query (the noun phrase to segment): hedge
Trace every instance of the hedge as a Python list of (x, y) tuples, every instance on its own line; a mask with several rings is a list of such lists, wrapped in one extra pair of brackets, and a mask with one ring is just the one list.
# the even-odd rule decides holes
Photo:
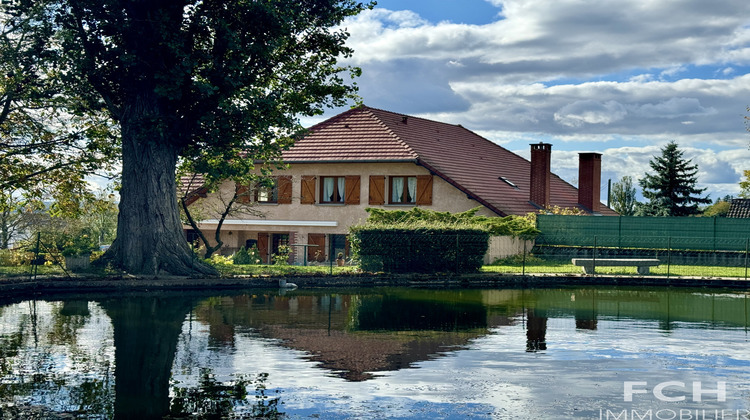
[(488, 248), (489, 232), (485, 229), (474, 227), (396, 227), (363, 225), (352, 228), (353, 242), (360, 260), (361, 269), (368, 272), (414, 273), (463, 272), (477, 271), (482, 265), (484, 256)]

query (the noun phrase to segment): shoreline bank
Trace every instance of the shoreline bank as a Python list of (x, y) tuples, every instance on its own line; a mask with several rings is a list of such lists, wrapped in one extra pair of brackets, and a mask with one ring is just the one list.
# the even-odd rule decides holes
[(38, 277), (34, 279), (13, 277), (0, 279), (0, 293), (5, 297), (16, 297), (20, 296), (39, 297), (50, 295), (98, 292), (120, 292), (162, 290), (270, 289), (278, 288), (281, 280), (296, 284), (300, 289), (358, 287), (424, 287), (431, 288), (542, 287), (565, 286), (648, 286), (710, 288), (724, 288), (742, 290), (750, 289), (750, 281), (736, 278), (663, 277), (651, 276), (620, 277), (600, 275), (593, 276), (581, 275), (557, 275), (539, 274), (515, 275), (488, 273), (457, 275), (371, 275), (365, 274), (326, 276), (314, 275), (279, 276), (243, 276), (220, 278), (157, 277), (140, 277), (134, 276), (106, 278), (85, 276), (61, 277)]

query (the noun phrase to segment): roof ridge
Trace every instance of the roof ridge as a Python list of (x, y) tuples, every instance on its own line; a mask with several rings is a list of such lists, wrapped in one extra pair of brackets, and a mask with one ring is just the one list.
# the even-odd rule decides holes
[(319, 122), (310, 127), (305, 130), (305, 136), (313, 132), (317, 127), (325, 125), (329, 125), (334, 122), (340, 120), (346, 116), (362, 108), (361, 106), (356, 106), (358, 107), (353, 107), (348, 110)]
[(416, 159), (420, 159), (420, 155), (407, 143), (400, 137), (381, 119), (371, 110), (375, 110), (390, 113), (390, 114), (399, 115), (406, 117), (412, 117), (408, 115), (380, 109), (374, 108), (364, 105), (359, 108), (366, 110), (372, 118), (374, 118), (377, 122), (380, 125), (402, 146)]

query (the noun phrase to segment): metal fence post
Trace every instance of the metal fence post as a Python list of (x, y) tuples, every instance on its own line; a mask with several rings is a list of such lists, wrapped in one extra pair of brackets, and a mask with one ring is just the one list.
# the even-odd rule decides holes
[(30, 276), (30, 280), (35, 278), (38, 272), (38, 262), (40, 247), (40, 239), (41, 231), (37, 232), (37, 241), (35, 250), (34, 255), (34, 259), (31, 265)]
[(459, 262), (460, 255), (459, 257), (459, 235), (460, 234), (456, 233), (455, 250), (455, 256), (456, 254), (455, 261), (455, 268), (457, 275), (460, 271)]
[(329, 263), (329, 274), (331, 275), (333, 274), (333, 270), (334, 250), (333, 235), (328, 234), (329, 246), (329, 251), (328, 255)]
[(748, 278), (748, 254), (750, 250), (750, 238), (746, 238), (745, 260), (745, 280), (749, 279)]
[(671, 236), (669, 236), (668, 239), (668, 250), (667, 269), (667, 279), (669, 279), (671, 270)]
[(594, 242), (592, 260), (592, 275), (596, 276), (596, 264), (597, 244), (597, 237), (595, 234), (594, 238)]
[(525, 276), (525, 267), (526, 259), (527, 245), (527, 241), (524, 239), (522, 239), (524, 248), (523, 247), (522, 266), (522, 276)]

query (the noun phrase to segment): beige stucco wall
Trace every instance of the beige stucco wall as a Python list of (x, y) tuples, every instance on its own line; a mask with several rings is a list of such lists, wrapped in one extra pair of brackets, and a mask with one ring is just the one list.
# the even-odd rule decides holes
[(530, 252), (536, 242), (533, 240), (525, 240), (508, 236), (494, 236), (490, 238), (488, 250), (484, 257), (483, 264), (491, 264), (496, 260), (515, 255), (521, 255), (525, 252)]
[[(274, 175), (292, 175), (292, 204), (256, 204), (252, 209), (262, 215), (236, 215), (227, 220), (222, 228), (222, 240), (224, 244), (224, 253), (230, 253), (245, 244), (247, 239), (257, 239), (258, 232), (271, 233), (293, 233), (291, 243), (308, 244), (308, 233), (329, 234), (347, 234), (350, 226), (364, 222), (368, 215), (365, 209), (369, 207), (376, 207), (391, 210), (398, 209), (409, 210), (416, 205), (388, 205), (372, 206), (368, 204), (370, 175), (400, 175), (405, 176), (426, 175), (430, 173), (427, 169), (413, 163), (334, 163), (330, 164), (292, 164), (288, 170), (274, 171)], [(360, 205), (326, 204), (300, 204), (301, 192), (301, 179), (303, 175), (332, 176), (360, 175)], [(432, 205), (420, 207), (437, 211), (461, 212), (480, 206), (478, 202), (470, 199), (463, 193), (436, 175), (433, 179)], [(231, 197), (235, 187), (233, 183), (229, 182), (222, 186), (222, 191), (192, 205), (190, 210), (200, 215), (203, 222), (199, 223), (200, 228), (211, 238), (216, 227), (210, 220), (219, 218), (214, 209), (223, 207), (218, 196)], [(482, 207), (478, 214), (490, 216), (497, 216), (494, 212)], [(269, 225), (244, 224), (243, 220), (263, 221), (258, 223), (273, 223)], [(324, 224), (332, 226), (315, 226), (318, 224)], [(318, 197), (316, 183), (316, 202)]]

